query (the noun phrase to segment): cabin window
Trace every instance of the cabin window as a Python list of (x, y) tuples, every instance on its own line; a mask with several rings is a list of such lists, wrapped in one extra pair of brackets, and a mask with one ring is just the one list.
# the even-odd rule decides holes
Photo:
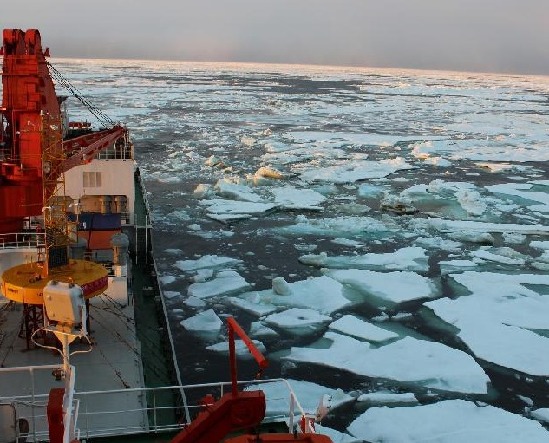
[(84, 188), (91, 187), (100, 187), (101, 185), (101, 172), (83, 172), (83, 186)]

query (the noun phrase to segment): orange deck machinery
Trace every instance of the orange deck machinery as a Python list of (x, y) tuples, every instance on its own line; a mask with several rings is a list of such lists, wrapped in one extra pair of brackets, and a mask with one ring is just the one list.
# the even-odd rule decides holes
[[(43, 319), (42, 290), (49, 280), (70, 281), (82, 286), (87, 299), (103, 292), (108, 285), (107, 270), (99, 264), (69, 259), (69, 246), (70, 242), (64, 184), (64, 173), (71, 168), (91, 161), (98, 152), (121, 140), (125, 143), (128, 138), (127, 130), (113, 122), (85, 101), (46, 59), (49, 55), (49, 49), (43, 50), (39, 30), (4, 29), (3, 44), (0, 53), (3, 57), (2, 79), (3, 93), (0, 115), (0, 234), (4, 243), (10, 241), (10, 235), (21, 235), (25, 220), (35, 216), (42, 221), (38, 227), (43, 230), (42, 241), (37, 242), (37, 259), (30, 263), (23, 263), (5, 271), (2, 276), (2, 294), (13, 301), (23, 303), (27, 345), (29, 347), (29, 337)], [(69, 123), (64, 107), (65, 97), (57, 97), (52, 76), (61, 83), (109, 127), (99, 131), (92, 131), (90, 125)]]
[[(78, 124), (70, 124), (62, 111), (63, 98), (56, 95), (46, 56), (50, 56), (48, 48), (43, 52), (39, 30), (23, 30), (5, 29), (3, 33), (3, 69), (2, 73), (3, 99), (0, 111), (0, 234), (20, 231), (25, 217), (41, 215), (48, 200), (56, 193), (62, 173), (74, 166), (88, 162), (101, 150), (113, 144), (116, 140), (127, 136), (126, 128), (113, 124), (111, 128), (95, 132), (82, 130)], [(77, 128), (79, 136), (71, 138), (70, 128)]]

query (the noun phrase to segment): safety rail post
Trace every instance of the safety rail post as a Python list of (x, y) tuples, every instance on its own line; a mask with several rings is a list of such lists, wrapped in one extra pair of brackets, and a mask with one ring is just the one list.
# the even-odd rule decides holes
[(34, 369), (32, 366), (29, 370), (31, 377), (31, 390), (32, 388), (31, 396), (32, 400), (31, 405), (32, 416), (33, 436), (34, 440), (36, 440), (36, 433), (35, 402), (35, 386), (34, 373)]
[(156, 402), (156, 392), (157, 391), (153, 390), (153, 424), (154, 430), (156, 433), (157, 429), (157, 421)]
[(184, 388), (181, 388), (180, 391), (182, 393), (182, 397), (184, 404), (185, 416), (186, 422), (188, 425), (191, 421), (189, 409), (189, 405), (188, 405), (186, 397)]
[(290, 398), (289, 417), (289, 422), (288, 424), (289, 430), (292, 434), (293, 433), (294, 427), (294, 413), (295, 401), (295, 397), (293, 392), (290, 392)]

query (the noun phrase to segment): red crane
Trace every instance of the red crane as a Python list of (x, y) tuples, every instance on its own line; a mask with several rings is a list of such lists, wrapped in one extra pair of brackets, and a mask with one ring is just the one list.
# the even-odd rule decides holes
[(61, 109), (63, 98), (57, 96), (46, 58), (49, 54), (49, 49), (43, 50), (39, 31), (35, 29), (24, 31), (17, 29), (4, 29), (3, 34), (3, 45), (0, 52), (3, 56), (2, 82), (3, 86), (2, 106), (0, 110), (0, 234), (21, 231), (25, 217), (41, 215), (43, 208), (56, 190), (62, 173), (75, 166), (89, 162), (101, 150), (127, 136), (127, 129), (116, 125), (111, 128), (95, 132), (88, 130), (79, 137), (68, 139), (68, 125)]
[[(302, 434), (292, 433), (255, 433), (256, 429), (265, 417), (266, 402), (263, 390), (244, 392), (238, 390), (236, 361), (235, 334), (241, 338), (258, 364), (260, 372), (268, 366), (268, 362), (262, 354), (233, 317), (228, 317), (227, 322), (229, 346), (229, 358), (231, 374), (231, 392), (224, 395), (216, 401), (212, 396), (206, 396), (203, 400), (204, 408), (190, 424), (171, 440), (171, 443), (210, 443), (223, 441), (227, 443), (254, 443), (267, 442), (290, 443), (332, 443), (331, 439), (324, 435), (311, 433), (303, 421)], [(229, 434), (236, 431), (246, 431), (250, 431), (237, 437), (226, 439)], [(307, 417), (302, 417), (304, 421)]]

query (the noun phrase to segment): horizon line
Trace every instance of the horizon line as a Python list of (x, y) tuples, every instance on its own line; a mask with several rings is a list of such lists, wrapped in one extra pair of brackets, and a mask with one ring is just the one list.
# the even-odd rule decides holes
[(406, 71), (418, 73), (439, 73), (468, 75), (486, 75), (508, 77), (540, 77), (549, 78), (549, 74), (535, 73), (524, 73), (504, 71), (502, 72), (474, 70), (467, 70), (436, 68), (414, 68), (402, 66), (393, 66), (389, 67), (385, 66), (346, 65), (313, 63), (266, 62), (264, 61), (235, 61), (195, 60), (159, 59), (135, 58), (93, 57), (51, 56), (50, 59), (71, 60), (104, 61), (117, 61), (136, 62), (184, 64), (225, 65), (258, 65), (286, 67), (294, 67), (324, 69), (339, 70), (372, 70), (395, 71)]

